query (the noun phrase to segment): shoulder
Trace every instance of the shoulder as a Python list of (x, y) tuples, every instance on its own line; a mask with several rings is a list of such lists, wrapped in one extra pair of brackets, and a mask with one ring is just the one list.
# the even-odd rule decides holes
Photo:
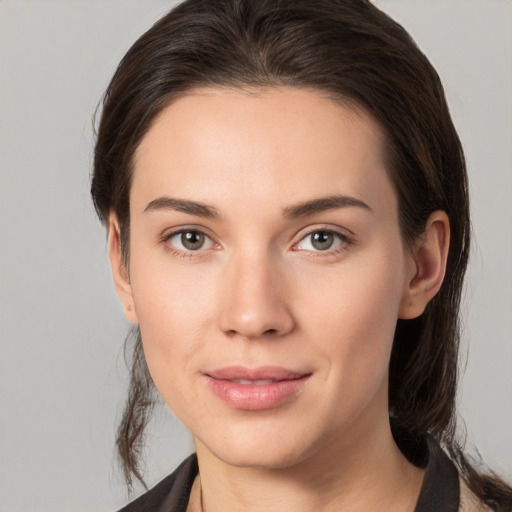
[(473, 492), (469, 488), (462, 478), (460, 478), (460, 503), (459, 512), (491, 512), (490, 508), (481, 502)]
[(394, 431), (395, 439), (406, 457), (414, 464), (425, 469), (425, 475), (415, 512), (505, 512), (505, 508), (495, 510), (484, 504), (470, 489), (460, 474), (456, 466), (441, 447), (439, 443), (433, 436), (429, 435), (415, 437), (401, 431)]
[(160, 510), (165, 510), (171, 512), (185, 512), (187, 507), (191, 488), (198, 471), (196, 454), (193, 454), (182, 462), (180, 466), (171, 474), (165, 478), (152, 488), (124, 507), (117, 512), (156, 512)]
[(510, 505), (502, 504), (491, 507), (485, 504), (473, 493), (464, 480), (460, 477), (460, 505), (459, 512), (512, 512), (512, 508)]
[[(438, 502), (434, 510), (455, 510), (458, 512), (512, 512), (502, 506), (492, 507), (485, 504), (469, 487), (451, 459), (447, 455), (433, 438), (429, 436), (427, 440), (429, 447), (429, 461), (426, 470), (424, 486), (423, 491), (427, 490), (433, 504), (438, 498)], [(428, 507), (424, 510), (430, 510)]]

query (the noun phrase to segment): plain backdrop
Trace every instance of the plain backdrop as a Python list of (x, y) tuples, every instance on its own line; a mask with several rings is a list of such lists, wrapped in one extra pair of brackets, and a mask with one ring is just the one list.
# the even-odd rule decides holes
[[(92, 114), (116, 64), (132, 42), (173, 4), (162, 0), (33, 0), (0, 0), (0, 512), (36, 512), (113, 511), (127, 500), (121, 476), (114, 466), (114, 426), (124, 395), (127, 375), (121, 349), (127, 326), (111, 282), (103, 230), (95, 217), (88, 195), (92, 148)], [(512, 294), (512, 2), (505, 0), (377, 0), (377, 4), (405, 25), (439, 71), (445, 85), (451, 109), (468, 156), (473, 214), (474, 246), (465, 303), (464, 380), (460, 395), (460, 411), (466, 422), (469, 446), (476, 445), (485, 460), (512, 479), (512, 337), (511, 332)], [(157, 412), (148, 437), (147, 475), (150, 485), (159, 480), (193, 449), (187, 433), (163, 406)]]

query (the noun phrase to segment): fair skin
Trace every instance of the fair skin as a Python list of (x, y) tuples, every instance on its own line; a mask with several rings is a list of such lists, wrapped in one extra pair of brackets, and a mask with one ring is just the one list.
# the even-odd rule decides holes
[(206, 512), (288, 510), (296, 512), (355, 511), (413, 511), (424, 474), (405, 459), (394, 443), (389, 426), (387, 392), (388, 366), (396, 320), (418, 317), (438, 290), (444, 276), (450, 228), (444, 212), (433, 212), (422, 236), (413, 247), (405, 248), (400, 235), (396, 195), (383, 163), (383, 137), (377, 125), (360, 110), (335, 103), (316, 92), (282, 87), (262, 90), (202, 89), (177, 99), (159, 114), (137, 149), (130, 195), (130, 240), (128, 265), (122, 262), (116, 215), (110, 217), (110, 252), (115, 283), (129, 320), (140, 325), (148, 367), (161, 396), (194, 436), (200, 471), (188, 508), (199, 510), (201, 496)]

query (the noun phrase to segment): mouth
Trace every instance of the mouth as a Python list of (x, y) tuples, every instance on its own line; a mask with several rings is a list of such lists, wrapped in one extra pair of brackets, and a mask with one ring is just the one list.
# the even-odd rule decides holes
[(204, 374), (211, 391), (229, 406), (236, 409), (255, 411), (275, 408), (296, 398), (303, 390), (312, 373), (292, 371), (284, 368), (271, 366), (252, 369), (238, 366), (233, 366), (210, 371)]
[(232, 382), (236, 384), (245, 385), (258, 385), (256, 386), (267, 385), (272, 384), (280, 381), (270, 380), (272, 379), (256, 380), (238, 379), (234, 379), (229, 382)]

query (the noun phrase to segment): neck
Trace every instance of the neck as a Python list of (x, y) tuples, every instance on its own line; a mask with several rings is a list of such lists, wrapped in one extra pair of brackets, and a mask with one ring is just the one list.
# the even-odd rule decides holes
[(332, 512), (342, 510), (361, 512), (373, 510), (400, 512), (410, 512), (414, 509), (421, 486), (424, 472), (409, 463), (394, 442), (387, 417), (382, 425), (372, 425), (366, 429), (357, 428), (355, 432), (344, 432), (340, 438), (329, 443), (324, 449), (320, 448), (297, 463), (283, 468), (259, 468), (235, 467), (219, 459), (196, 439), (196, 443), (201, 481), (201, 493), (204, 512), (232, 512), (241, 510), (255, 512), (274, 510), (300, 512)]

